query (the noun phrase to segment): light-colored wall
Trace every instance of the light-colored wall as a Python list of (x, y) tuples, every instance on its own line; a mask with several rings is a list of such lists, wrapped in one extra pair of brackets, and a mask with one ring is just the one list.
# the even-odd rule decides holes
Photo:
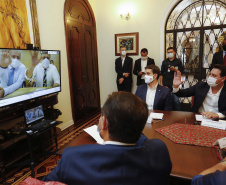
[[(164, 25), (165, 18), (168, 15), (169, 9), (176, 1), (170, 0), (125, 0), (95, 0), (96, 4), (94, 10), (96, 19), (97, 27), (97, 36), (99, 68), (100, 84), (101, 106), (106, 101), (107, 95), (114, 91), (117, 91), (116, 81), (115, 64), (115, 59), (117, 58), (115, 55), (115, 47), (114, 34), (120, 33), (139, 32), (139, 50), (146, 47), (149, 51), (149, 57), (154, 58), (156, 64), (160, 67), (163, 59), (164, 39), (160, 37), (164, 36)], [(131, 16), (131, 19), (128, 21), (121, 19), (118, 12), (121, 7), (125, 5), (129, 7), (134, 7), (135, 11)], [(133, 75), (133, 86), (132, 91), (135, 92), (136, 88), (136, 77), (137, 76)], [(141, 56), (132, 56), (134, 62)]]
[(72, 123), (72, 118), (70, 98), (68, 71), (67, 59), (66, 48), (65, 34), (64, 25), (64, 4), (65, 0), (36, 0), (38, 16), (41, 45), (41, 49), (61, 50), (61, 76), (62, 92), (59, 93), (58, 98), (58, 103), (55, 107), (60, 109), (62, 112), (62, 116), (59, 117), (59, 120), (61, 120), (65, 123)]
[[(119, 33), (139, 32), (139, 49), (144, 47), (148, 48), (150, 57), (154, 58), (157, 65), (160, 66), (163, 56), (164, 38), (163, 40), (164, 32), (164, 21), (167, 16), (169, 9), (177, 0), (118, 0), (89, 0), (91, 6), (94, 12), (97, 28), (97, 39), (98, 51), (99, 73), (101, 104), (102, 106), (107, 97), (107, 95), (114, 91), (117, 91), (116, 80), (116, 74), (114, 68), (114, 63), (116, 58), (115, 53), (115, 49), (114, 34)], [(55, 106), (62, 111), (63, 115), (58, 118), (66, 123), (72, 123), (72, 119), (68, 75), (68, 69), (66, 51), (66, 46), (64, 24), (64, 4), (65, 0), (36, 0), (40, 33), (41, 45), (43, 49), (61, 50), (62, 88), (62, 92), (60, 92), (58, 97), (59, 103)], [(135, 12), (129, 21), (122, 20), (119, 15), (119, 8), (124, 5), (130, 5), (135, 7)], [(134, 75), (133, 92), (135, 92), (136, 86), (136, 79)], [(133, 56), (134, 61), (140, 57), (138, 56)]]

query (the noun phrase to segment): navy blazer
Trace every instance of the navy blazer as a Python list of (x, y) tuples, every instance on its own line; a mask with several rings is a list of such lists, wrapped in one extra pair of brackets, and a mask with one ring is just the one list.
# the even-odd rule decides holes
[[(134, 67), (133, 74), (137, 75), (137, 86), (141, 85), (145, 83), (143, 79), (142, 80), (140, 75), (137, 74), (141, 71), (141, 58), (137, 60), (136, 59)], [(155, 64), (154, 59), (148, 57), (147, 62), (147, 66), (153, 64)]]
[[(125, 61), (124, 59), (124, 64), (122, 67), (122, 61), (121, 57), (120, 57), (115, 60), (115, 70), (117, 74), (117, 78), (116, 81), (118, 84), (118, 81), (120, 78), (124, 78), (125, 81), (132, 82), (132, 65), (133, 59), (130, 57), (126, 56)], [(129, 77), (127, 78), (123, 76), (123, 73), (130, 73)]]
[[(202, 106), (203, 102), (205, 99), (210, 87), (206, 82), (198, 82), (198, 83), (191, 87), (186, 89), (181, 90), (181, 89), (176, 93), (175, 94), (180, 97), (187, 97), (194, 96), (194, 103), (192, 107), (192, 111), (194, 112), (198, 112), (199, 108)], [(218, 106), (219, 112), (225, 115), (226, 115), (226, 86), (225, 84), (221, 92), (219, 97)]]
[[(155, 110), (159, 110), (172, 111), (173, 109), (173, 100), (172, 95), (170, 89), (165, 87), (158, 84), (156, 91), (154, 103), (153, 109)], [(143, 84), (143, 85), (138, 86), (135, 94), (140, 97), (140, 98), (146, 102), (147, 86), (147, 84)]]
[(212, 63), (210, 67), (210, 70), (212, 70), (214, 64), (223, 64), (223, 49), (222, 51), (216, 52), (213, 56)]
[(164, 142), (158, 139), (149, 140), (142, 134), (141, 137), (136, 146), (131, 146), (111, 145), (113, 144), (102, 145), (94, 144), (77, 146), (66, 148), (58, 164), (51, 173), (46, 176), (43, 180), (46, 181), (57, 181), (74, 185), (88, 185), (135, 185), (139, 184), (146, 185), (167, 185), (172, 167), (172, 166), (168, 150)]

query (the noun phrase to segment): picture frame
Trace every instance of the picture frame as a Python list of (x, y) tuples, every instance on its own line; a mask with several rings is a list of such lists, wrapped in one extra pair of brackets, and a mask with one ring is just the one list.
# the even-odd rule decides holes
[(137, 32), (133, 32), (135, 33), (125, 33), (115, 34), (115, 54), (116, 56), (120, 56), (120, 49), (123, 45), (124, 46), (127, 48), (127, 54), (132, 55), (138, 55), (139, 53), (139, 33)]
[[(40, 50), (41, 48), (40, 35), (39, 30), (38, 17), (37, 13), (36, 0), (29, 0), (30, 10), (31, 22), (33, 34), (33, 43), (32, 43), (34, 47), (38, 47)], [(32, 37), (31, 35), (31, 39), (32, 41)]]

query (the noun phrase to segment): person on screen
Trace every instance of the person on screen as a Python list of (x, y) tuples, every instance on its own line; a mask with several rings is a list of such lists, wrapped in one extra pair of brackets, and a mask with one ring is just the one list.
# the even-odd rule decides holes
[[(27, 69), (26, 74), (26, 79), (28, 79), (30, 81), (35, 81), (35, 87), (56, 87), (60, 85), (60, 76), (58, 71), (56, 67), (52, 64), (50, 64), (50, 56), (51, 55), (42, 53), (41, 55), (40, 62), (34, 68), (34, 69), (31, 68)], [(33, 60), (37, 61), (37, 59), (33, 58)]]
[(148, 109), (146, 103), (132, 93), (120, 91), (121, 92), (114, 92), (110, 95), (108, 97), (103, 107), (98, 127), (100, 135), (104, 141), (104, 145), (93, 144), (70, 147), (66, 148), (58, 164), (51, 173), (44, 177), (43, 181), (58, 181), (67, 184), (86, 184), (93, 185), (102, 184), (111, 185), (115, 184), (134, 185), (140, 184), (144, 185), (148, 184), (163, 185), (167, 185), (172, 167), (168, 150), (164, 142), (158, 139), (149, 139), (145, 136), (142, 133), (148, 117)]
[[(0, 50), (0, 92), (1, 90), (4, 95), (3, 88), (6, 87), (7, 87), (7, 82), (8, 76), (7, 67), (10, 65), (11, 61), (10, 59), (11, 53), (9, 50)], [(1, 95), (1, 91), (0, 93)]]
[(4, 56), (6, 58), (3, 60), (8, 60), (10, 61), (10, 65), (7, 68), (7, 73), (8, 73), (5, 77), (5, 84), (7, 81), (7, 86), (1, 89), (0, 92), (0, 97), (3, 97), (15, 91), (19, 88), (21, 88), (23, 83), (25, 79), (25, 75), (26, 67), (21, 62), (21, 51), (19, 50), (12, 50), (11, 53)]
[(192, 107), (192, 111), (194, 112), (198, 112), (202, 113), (203, 116), (210, 119), (210, 118), (217, 119), (225, 118), (226, 114), (226, 86), (224, 82), (225, 82), (226, 76), (226, 66), (224, 66), (218, 64), (214, 65), (207, 80), (207, 82), (203, 82), (201, 81), (189, 88), (185, 89), (179, 89), (180, 84), (184, 83), (181, 80), (181, 75), (180, 71), (175, 72), (174, 76), (173, 85), (173, 93), (180, 97), (187, 97), (194, 96), (194, 103)]
[(226, 157), (223, 161), (203, 171), (198, 175), (193, 177), (191, 184), (192, 185), (225, 185), (226, 183)]
[(148, 108), (152, 110), (164, 110), (169, 111), (173, 110), (173, 100), (172, 95), (170, 89), (165, 87), (158, 84), (158, 78), (160, 74), (160, 70), (158, 66), (152, 64), (146, 67), (145, 68), (145, 77), (144, 75), (145, 84), (138, 86), (135, 94), (143, 100), (148, 104)]

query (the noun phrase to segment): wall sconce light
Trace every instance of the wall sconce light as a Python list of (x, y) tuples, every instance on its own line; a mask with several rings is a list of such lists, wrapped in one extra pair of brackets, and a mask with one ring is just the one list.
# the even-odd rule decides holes
[(124, 14), (120, 14), (120, 16), (123, 20), (124, 19), (128, 21), (130, 18), (130, 14), (128, 13), (126, 14), (122, 15)]

